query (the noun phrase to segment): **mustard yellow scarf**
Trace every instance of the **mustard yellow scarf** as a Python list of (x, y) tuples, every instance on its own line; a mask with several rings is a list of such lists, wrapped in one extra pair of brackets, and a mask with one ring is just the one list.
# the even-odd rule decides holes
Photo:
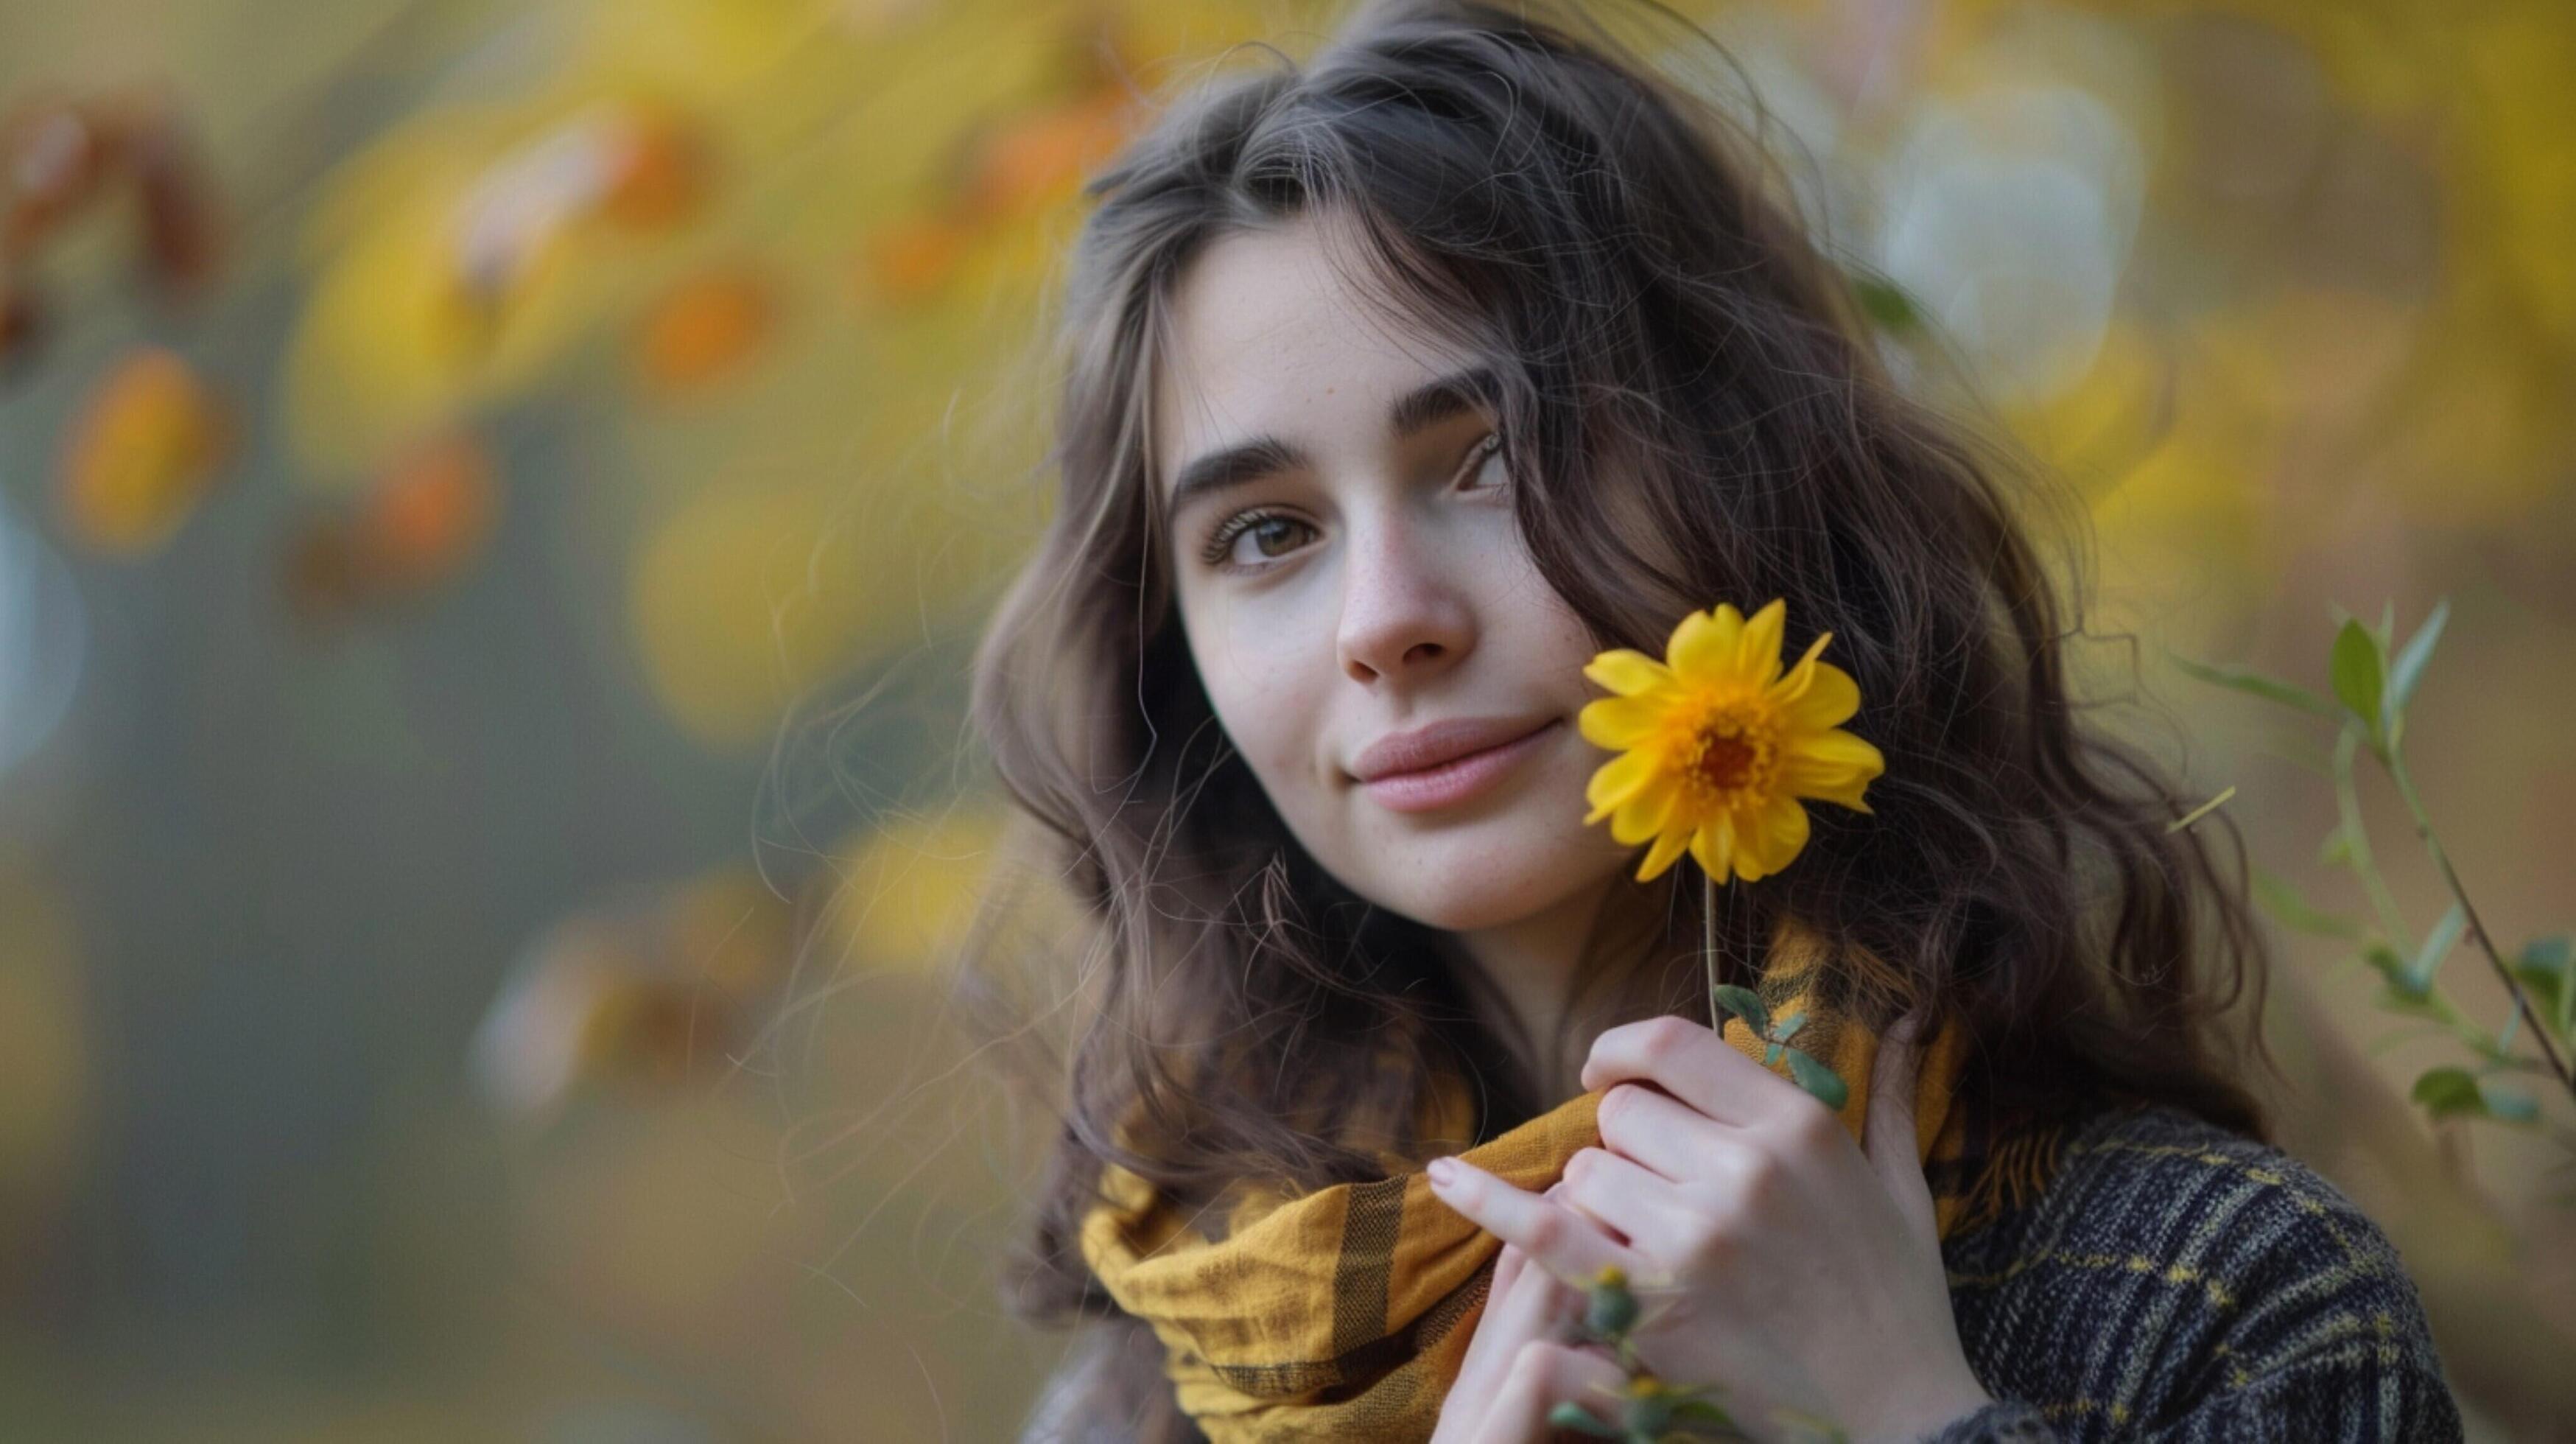
[[(1119, 1307), (1157, 1332), (1180, 1406), (1216, 1444), (1294, 1439), (1420, 1440), (1428, 1437), (1480, 1316), (1500, 1242), (1436, 1199), (1419, 1170), (1300, 1194), (1253, 1193), (1230, 1207), (1223, 1230), (1205, 1231), (1134, 1172), (1111, 1166), (1079, 1239), (1088, 1263)], [(1916, 1091), (1917, 1140), (1944, 1239), (2040, 1186), (2054, 1157), (2054, 1136), (2031, 1131), (2000, 1146), (1974, 1108), (1955, 1105), (1963, 1045), (1959, 1028), (1945, 1026), (1927, 1041)], [(1860, 1139), (1879, 1040), (1874, 1032), (1812, 997), (1823, 947), (1808, 927), (1783, 919), (1756, 987), (1775, 1016), (1807, 1012), (1797, 1045), (1833, 1068), (1850, 1087), (1840, 1119)], [(1595, 1095), (1586, 1093), (1461, 1155), (1504, 1180), (1535, 1191), (1552, 1184), (1575, 1152), (1598, 1143)], [(1462, 1083), (1441, 1104), (1456, 1126), (1431, 1136), (1463, 1137), (1473, 1110)], [(1740, 1019), (1724, 1025), (1726, 1041), (1759, 1061), (1765, 1046)]]

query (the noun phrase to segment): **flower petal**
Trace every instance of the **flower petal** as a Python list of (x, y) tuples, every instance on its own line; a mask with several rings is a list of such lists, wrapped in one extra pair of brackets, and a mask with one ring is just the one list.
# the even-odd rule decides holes
[(1611, 833), (1623, 845), (1639, 845), (1663, 831), (1683, 791), (1677, 780), (1666, 774), (1658, 774), (1645, 787), (1617, 807), (1611, 818)]
[(1820, 661), (1802, 662), (1802, 670), (1811, 669), (1811, 675), (1797, 696), (1786, 701), (1783, 710), (1791, 726), (1802, 730), (1820, 731), (1838, 726), (1856, 714), (1860, 704), (1859, 690), (1854, 679), (1840, 668)]
[(1870, 810), (1861, 799), (1864, 787), (1884, 772), (1884, 758), (1874, 745), (1848, 732), (1837, 730), (1796, 738), (1784, 759), (1779, 781), (1783, 790), (1792, 796), (1832, 801), (1865, 813)]
[(1585, 739), (1597, 746), (1616, 751), (1632, 748), (1652, 735), (1665, 714), (1666, 708), (1658, 700), (1621, 696), (1596, 699), (1586, 704), (1578, 714), (1578, 729)]
[(1810, 820), (1806, 809), (1790, 797), (1775, 795), (1766, 803), (1751, 829), (1754, 845), (1749, 850), (1754, 853), (1763, 874), (1776, 873), (1790, 864), (1804, 848), (1810, 836)]
[(1727, 882), (1736, 862), (1736, 840), (1731, 814), (1721, 812), (1706, 821), (1690, 836), (1690, 851), (1709, 877), (1720, 883)]
[(1758, 686), (1767, 686), (1780, 675), (1780, 662), (1785, 616), (1785, 598), (1775, 598), (1754, 614), (1744, 625), (1740, 638), (1736, 667), (1739, 674), (1748, 677)]
[(1811, 664), (1832, 637), (1832, 631), (1819, 632), (1796, 663), (1790, 665), (1783, 677), (1771, 684), (1770, 696), (1774, 703), (1784, 707), (1804, 694), (1814, 678), (1814, 670)]
[(1594, 773), (1587, 785), (1586, 798), (1594, 811), (1585, 819), (1587, 825), (1596, 822), (1633, 796), (1653, 778), (1659, 757), (1650, 750), (1640, 749), (1624, 753), (1605, 764)]
[(1584, 675), (1600, 685), (1622, 695), (1637, 695), (1674, 681), (1673, 673), (1661, 662), (1634, 649), (1618, 648), (1599, 653), (1584, 667)]
[(1667, 660), (1674, 673), (1694, 678), (1733, 677), (1742, 636), (1743, 618), (1732, 604), (1722, 603), (1712, 612), (1694, 612), (1685, 616), (1672, 633), (1667, 646)]
[(1638, 881), (1650, 881), (1664, 872), (1681, 856), (1692, 834), (1686, 830), (1675, 829), (1662, 834), (1648, 853), (1637, 875)]

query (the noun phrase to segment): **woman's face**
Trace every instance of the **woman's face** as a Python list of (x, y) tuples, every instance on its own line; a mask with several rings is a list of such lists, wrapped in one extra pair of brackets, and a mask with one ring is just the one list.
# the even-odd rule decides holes
[(1584, 822), (1584, 783), (1605, 757), (1575, 731), (1574, 714), (1598, 692), (1580, 673), (1596, 648), (1584, 625), (1537, 572), (1518, 531), (1493, 411), (1468, 381), (1472, 358), (1414, 334), (1370, 306), (1332, 271), (1311, 220), (1277, 230), (1227, 235), (1197, 257), (1178, 290), (1175, 344), (1156, 396), (1156, 478), (1170, 504), (1166, 546), (1190, 648), (1221, 723), (1298, 839), (1323, 866), (1358, 894), (1424, 924), (1460, 932), (1504, 928), (1595, 899), (1633, 852)]

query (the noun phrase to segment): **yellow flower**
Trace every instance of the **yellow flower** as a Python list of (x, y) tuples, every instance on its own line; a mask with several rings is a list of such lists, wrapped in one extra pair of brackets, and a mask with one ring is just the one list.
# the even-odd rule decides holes
[(1664, 662), (1627, 648), (1601, 652), (1584, 674), (1617, 694), (1584, 706), (1577, 721), (1587, 741), (1622, 754), (1601, 767), (1588, 783), (1589, 824), (1609, 817), (1612, 835), (1625, 845), (1653, 842), (1637, 876), (1642, 882), (1660, 875), (1687, 850), (1717, 883), (1738, 875), (1750, 882), (1783, 869), (1802, 850), (1810, 831), (1802, 799), (1828, 800), (1867, 814), (1862, 790), (1885, 769), (1877, 747), (1838, 726), (1859, 709), (1859, 690), (1847, 672), (1817, 659), (1832, 633), (1820, 634), (1784, 676), (1780, 658), (1786, 599), (1775, 599), (1747, 620), (1730, 604), (1685, 616), (1670, 636)]

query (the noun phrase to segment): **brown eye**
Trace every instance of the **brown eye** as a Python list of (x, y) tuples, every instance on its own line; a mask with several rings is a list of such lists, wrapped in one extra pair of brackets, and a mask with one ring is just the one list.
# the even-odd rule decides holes
[[(1285, 518), (1273, 517), (1263, 520), (1248, 529), (1255, 541), (1256, 550), (1265, 556), (1275, 557), (1285, 551), (1287, 543), (1294, 540), (1295, 523)], [(1280, 544), (1277, 549), (1273, 549), (1272, 542)]]
[(1255, 510), (1238, 514), (1218, 527), (1203, 552), (1203, 561), (1222, 570), (1244, 572), (1264, 569), (1264, 561), (1234, 560), (1236, 541), (1248, 532), (1252, 533), (1259, 556), (1275, 560), (1292, 550), (1300, 530), (1313, 531), (1307, 523), (1278, 513)]

